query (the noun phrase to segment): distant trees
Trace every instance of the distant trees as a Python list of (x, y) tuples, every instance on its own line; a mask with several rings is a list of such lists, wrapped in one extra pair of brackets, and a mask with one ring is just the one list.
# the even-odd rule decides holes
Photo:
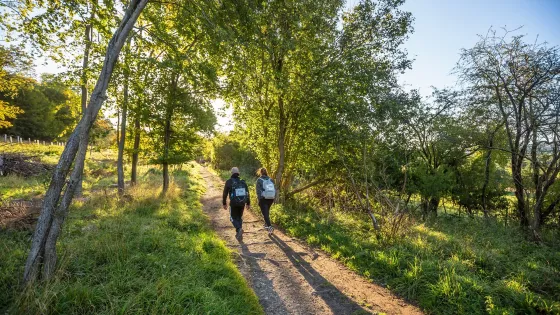
[(14, 125), (6, 130), (7, 133), (23, 137), (25, 139), (29, 138), (52, 141), (65, 139), (78, 120), (80, 109), (80, 103), (79, 96), (73, 91), (68, 88), (65, 83), (60, 81), (60, 79), (51, 75), (44, 75), (40, 84), (33, 79), (27, 78), (28, 84), (18, 89), (16, 95), (6, 94), (0, 92), (0, 100), (16, 106), (23, 111), (14, 121)]
[(21, 47), (13, 46), (8, 47), (0, 46), (0, 129), (12, 126), (11, 120), (15, 119), (17, 115), (22, 114), (23, 110), (14, 104), (10, 100), (16, 97), (18, 93), (25, 85), (30, 83), (28, 77), (32, 67), (32, 61), (30, 57)]
[(257, 170), (260, 166), (260, 162), (257, 160), (256, 156), (251, 147), (244, 146), (237, 138), (234, 134), (227, 135), (222, 133), (218, 133), (211, 139), (206, 141), (204, 151), (204, 158), (215, 168), (224, 170), (229, 169), (234, 166), (240, 167), (241, 171), (245, 176), (255, 174)]

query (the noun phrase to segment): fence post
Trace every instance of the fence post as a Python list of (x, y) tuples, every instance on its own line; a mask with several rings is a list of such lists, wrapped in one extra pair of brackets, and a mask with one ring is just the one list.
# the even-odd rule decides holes
[(30, 145), (31, 143), (31, 139), (29, 137), (28, 142)]
[(13, 141), (12, 138), (11, 134), (9, 138), (10, 138), (10, 143), (14, 142)]
[(4, 142), (7, 142), (7, 134), (4, 134)]

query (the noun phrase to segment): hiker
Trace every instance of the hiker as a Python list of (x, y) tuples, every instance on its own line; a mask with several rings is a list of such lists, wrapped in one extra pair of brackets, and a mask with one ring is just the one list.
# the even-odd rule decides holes
[(229, 195), (230, 201), (230, 205), (229, 209), (230, 213), (230, 220), (235, 228), (236, 232), (235, 236), (238, 241), (242, 243), (243, 239), (242, 218), (245, 206), (250, 210), (250, 199), (248, 187), (244, 180), (240, 178), (239, 170), (236, 166), (231, 169), (231, 178), (226, 181), (223, 192), (223, 209), (227, 211), (227, 198)]
[(272, 234), (274, 229), (270, 222), (270, 208), (273, 203), (276, 196), (276, 192), (275, 188), (274, 183), (267, 173), (267, 171), (264, 167), (257, 170), (257, 176), (261, 176), (257, 179), (256, 188), (256, 194), (258, 202), (260, 209), (265, 221), (265, 228), (269, 234)]

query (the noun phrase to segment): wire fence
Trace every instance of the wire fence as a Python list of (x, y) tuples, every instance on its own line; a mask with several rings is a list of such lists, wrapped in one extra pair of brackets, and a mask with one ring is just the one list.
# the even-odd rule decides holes
[(0, 141), (3, 141), (4, 143), (25, 144), (38, 144), (54, 146), (63, 146), (66, 144), (63, 142), (55, 142), (51, 141), (39, 140), (29, 138), (25, 138), (18, 136), (16, 136), (5, 134), (2, 135), (4, 136), (0, 137)]

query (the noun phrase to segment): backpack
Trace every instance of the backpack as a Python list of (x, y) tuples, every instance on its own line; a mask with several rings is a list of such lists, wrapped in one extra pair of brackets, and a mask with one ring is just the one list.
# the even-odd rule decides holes
[(248, 197), (248, 189), (247, 185), (244, 180), (237, 178), (233, 178), (232, 186), (230, 194), (230, 204), (233, 206), (243, 206), (246, 204)]
[(263, 183), (262, 184), (263, 190), (261, 194), (262, 198), (267, 199), (275, 199), (276, 195), (275, 187), (274, 184), (270, 178), (266, 179), (262, 179)]

